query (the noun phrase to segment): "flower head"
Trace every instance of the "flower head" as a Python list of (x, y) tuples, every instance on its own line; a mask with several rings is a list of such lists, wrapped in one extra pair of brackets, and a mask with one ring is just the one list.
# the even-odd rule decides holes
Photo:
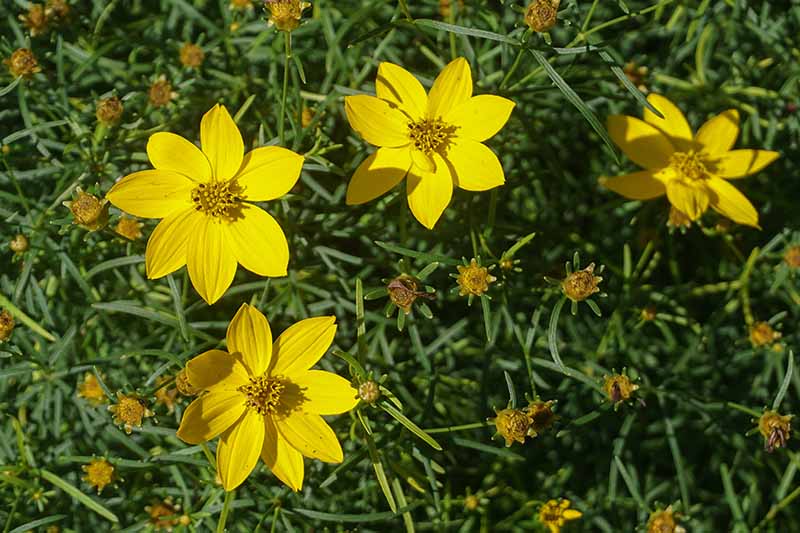
[(770, 453), (779, 448), (785, 447), (791, 435), (791, 420), (794, 415), (780, 415), (777, 411), (771, 410), (765, 410), (758, 421), (758, 430), (764, 438), (765, 444), (765, 450)]
[(189, 381), (188, 373), (185, 367), (176, 375), (176, 387), (179, 393), (184, 396), (195, 396), (202, 391), (193, 386)]
[(535, 0), (527, 6), (525, 13), (525, 22), (534, 32), (546, 32), (553, 28), (557, 22), (557, 12), (560, 4), (560, 0)]
[(286, 194), (298, 180), (304, 159), (292, 151), (276, 146), (258, 148), (245, 154), (242, 136), (225, 107), (216, 104), (202, 119), (200, 135), (202, 150), (178, 135), (162, 132), (151, 135), (147, 147), (148, 156), (155, 169), (136, 172), (123, 178), (108, 192), (107, 197), (113, 205), (138, 217), (163, 219), (151, 235), (145, 252), (147, 277), (151, 279), (160, 278), (186, 265), (193, 286), (208, 304), (216, 302), (232, 283), (238, 263), (257, 275), (275, 277), (286, 275), (289, 256), (288, 243), (276, 220), (251, 202), (274, 200)]
[(11, 336), (15, 326), (15, 322), (12, 315), (5, 309), (0, 312), (0, 342), (4, 342), (8, 340)]
[(186, 42), (181, 48), (179, 54), (180, 61), (183, 66), (190, 68), (198, 68), (204, 62), (205, 54), (202, 48), (195, 44)]
[(606, 394), (609, 401), (616, 406), (621, 403), (628, 401), (636, 390), (640, 387), (633, 383), (628, 376), (623, 373), (604, 376), (603, 390)]
[(585, 300), (594, 294), (600, 291), (598, 285), (604, 278), (594, 275), (595, 264), (591, 262), (588, 266), (581, 270), (577, 270), (567, 275), (561, 284), (562, 290), (567, 297), (574, 302), (579, 302)]
[(784, 263), (791, 268), (796, 269), (800, 269), (800, 245), (796, 245), (788, 248), (785, 252), (783, 258)]
[(269, 26), (275, 26), (278, 30), (283, 31), (290, 32), (299, 27), (303, 11), (311, 6), (309, 2), (298, 0), (265, 0), (265, 7), (270, 11)]
[(566, 522), (578, 519), (582, 516), (582, 512), (570, 508), (571, 502), (566, 499), (556, 500), (552, 499), (541, 505), (538, 516), (540, 522), (549, 528), (551, 533), (559, 533)]
[(515, 441), (524, 444), (526, 436), (530, 436), (531, 420), (527, 413), (523, 410), (508, 408), (501, 410), (495, 410), (497, 416), (493, 419), (489, 420), (495, 424), (497, 433), (501, 435), (505, 440), (506, 447), (510, 447)]
[(749, 339), (754, 348), (774, 343), (780, 339), (782, 335), (780, 332), (774, 330), (768, 322), (761, 321), (757, 321), (750, 326), (749, 331)]
[(64, 201), (63, 205), (71, 211), (74, 219), (74, 223), (90, 231), (97, 231), (105, 227), (108, 221), (108, 201), (105, 199), (101, 199), (89, 193), (84, 192), (80, 187), (77, 187), (75, 198), (71, 201)]
[(685, 533), (685, 529), (678, 524), (675, 514), (672, 509), (672, 506), (668, 506), (666, 509), (654, 511), (654, 512), (650, 514), (647, 524), (647, 533)]
[(108, 409), (113, 415), (114, 423), (118, 425), (123, 425), (124, 429), (127, 434), (131, 434), (133, 427), (141, 427), (144, 418), (153, 416), (154, 414), (147, 406), (145, 400), (135, 395), (127, 395), (117, 391), (117, 403), (108, 407)]
[(29, 7), (27, 13), (19, 16), (19, 18), (27, 29), (32, 37), (45, 33), (49, 22), (46, 13), (44, 5), (37, 3), (32, 3)]
[(421, 282), (412, 276), (406, 274), (402, 274), (388, 282), (386, 288), (391, 302), (406, 314), (410, 314), (413, 303), (419, 298), (433, 299), (433, 295), (421, 289)]
[(141, 227), (142, 229), (143, 224), (134, 218), (126, 216), (122, 216), (117, 223), (114, 230), (117, 234), (129, 240), (136, 241), (142, 237)]
[(20, 233), (14, 236), (9, 243), (10, 250), (17, 254), (22, 254), (29, 249), (29, 240), (25, 235)]
[(47, 0), (45, 8), (45, 15), (51, 20), (62, 21), (68, 17), (70, 12), (70, 5), (64, 0)]
[(697, 221), (709, 206), (736, 223), (758, 227), (758, 213), (746, 197), (730, 184), (729, 180), (744, 177), (758, 172), (774, 161), (780, 155), (773, 151), (745, 149), (732, 150), (739, 133), (739, 114), (735, 109), (728, 110), (709, 120), (695, 134), (680, 110), (669, 99), (657, 94), (650, 94), (647, 99), (665, 118), (660, 118), (648, 109), (644, 109), (644, 120), (629, 116), (614, 115), (608, 118), (608, 131), (614, 141), (631, 160), (646, 170), (626, 175), (600, 179), (602, 185), (628, 198), (646, 200), (666, 194), (670, 204), (691, 221)]
[(151, 84), (148, 93), (148, 98), (151, 105), (157, 108), (166, 106), (178, 95), (173, 89), (171, 84), (163, 74)]
[(394, 64), (385, 62), (380, 64), (376, 84), (377, 96), (361, 95), (345, 97), (345, 109), (350, 126), (365, 140), (379, 148), (358, 167), (349, 183), (346, 199), (348, 205), (362, 204), (383, 195), (406, 178), (406, 192), (410, 209), (419, 222), (429, 229), (433, 228), (450, 202), (454, 186), (471, 191), (483, 191), (502, 185), (505, 180), (502, 166), (493, 152), (482, 143), (497, 133), (507, 121), (514, 106), (510, 100), (492, 95), (472, 96), (473, 85), (470, 67), (465, 58), (458, 58), (447, 65), (435, 80), (429, 95), (419, 81), (406, 70)]
[(647, 77), (650, 69), (646, 66), (639, 66), (634, 62), (626, 62), (623, 71), (628, 80), (642, 92), (646, 94), (648, 92), (648, 88), (646, 84)]
[(85, 472), (84, 481), (91, 486), (96, 488), (99, 495), (105, 487), (113, 482), (115, 468), (110, 462), (103, 458), (96, 459), (91, 460), (88, 464), (82, 466), (82, 470)]
[(335, 317), (317, 317), (304, 320), (288, 328), (273, 343), (270, 327), (266, 317), (253, 307), (243, 304), (230, 324), (227, 333), (228, 352), (212, 349), (187, 362), (187, 373), (192, 384), (205, 392), (191, 403), (184, 413), (177, 436), (189, 444), (198, 444), (220, 436), (217, 452), (218, 474), (225, 490), (233, 490), (247, 478), (260, 457), (280, 480), (295, 491), (301, 490), (303, 479), (303, 456), (339, 464), (344, 458), (337, 436), (321, 416), (344, 413), (358, 404), (358, 393), (347, 380), (333, 373), (310, 369), (325, 353), (332, 342), (336, 331)]
[(489, 289), (489, 285), (498, 279), (490, 274), (488, 268), (480, 266), (476, 259), (472, 258), (469, 264), (465, 266), (457, 265), (458, 276), (457, 281), (459, 288), (459, 295), (481, 296)]
[(358, 397), (367, 404), (373, 404), (380, 398), (381, 394), (380, 385), (372, 379), (365, 381), (358, 387)]
[(124, 109), (121, 100), (115, 96), (112, 97), (101, 99), (97, 102), (95, 116), (100, 123), (106, 126), (110, 126), (116, 124), (122, 116)]
[(173, 503), (172, 499), (169, 497), (163, 500), (155, 501), (150, 506), (145, 506), (145, 510), (149, 516), (149, 522), (153, 529), (157, 531), (161, 530), (170, 531), (177, 525), (180, 524), (183, 517), (179, 515), (181, 506)]
[(554, 424), (558, 417), (553, 411), (552, 406), (556, 403), (552, 400), (546, 401), (536, 400), (531, 402), (524, 410), (530, 420), (530, 425), (529, 432), (533, 437), (537, 436)]
[(41, 71), (35, 56), (30, 49), (24, 48), (19, 48), (13, 52), (11, 56), (3, 61), (6, 66), (13, 77), (17, 77), (21, 76), (25, 78), (29, 78)]
[(229, 6), (231, 10), (237, 10), (241, 11), (246, 10), (253, 10), (252, 0), (230, 0)]
[(78, 384), (78, 391), (77, 395), (85, 399), (92, 404), (96, 406), (107, 402), (108, 400), (103, 389), (102, 388), (99, 381), (94, 373), (87, 371), (82, 382)]

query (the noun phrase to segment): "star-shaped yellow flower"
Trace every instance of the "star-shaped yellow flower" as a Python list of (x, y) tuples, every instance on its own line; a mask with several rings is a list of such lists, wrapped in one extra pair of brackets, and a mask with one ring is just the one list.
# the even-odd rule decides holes
[(497, 133), (506, 123), (515, 104), (507, 99), (492, 95), (472, 96), (473, 83), (469, 63), (463, 58), (458, 58), (447, 65), (437, 77), (429, 95), (415, 77), (399, 66), (385, 62), (380, 64), (376, 84), (376, 97), (367, 94), (345, 97), (345, 110), (351, 127), (368, 142), (380, 148), (359, 166), (349, 184), (346, 200), (349, 205), (362, 204), (383, 195), (407, 177), (406, 186), (409, 206), (416, 219), (427, 228), (432, 229), (451, 200), (454, 186), (471, 191), (483, 191), (502, 185), (505, 180), (503, 169), (496, 155), (482, 143)]
[(274, 200), (286, 194), (298, 180), (305, 158), (287, 149), (275, 146), (257, 148), (245, 154), (242, 136), (225, 107), (217, 104), (202, 117), (200, 134), (202, 150), (181, 136), (166, 132), (154, 133), (147, 143), (147, 154), (154, 169), (136, 172), (121, 179), (107, 194), (108, 200), (119, 209), (142, 218), (163, 218), (149, 238), (146, 249), (146, 271), (149, 279), (158, 279), (187, 265), (192, 285), (209, 305), (218, 300), (232, 283), (238, 263), (258, 275), (273, 277), (286, 276), (289, 257), (288, 245), (284, 233), (274, 218), (251, 202)]
[(600, 179), (604, 186), (628, 198), (640, 200), (650, 199), (666, 194), (672, 206), (694, 222), (710, 207), (737, 223), (758, 227), (758, 214), (748, 199), (727, 180), (741, 178), (758, 172), (775, 160), (780, 155), (775, 151), (744, 149), (732, 150), (739, 133), (739, 113), (734, 109), (728, 110), (709, 120), (694, 134), (683, 113), (666, 97), (652, 93), (647, 100), (665, 117), (661, 119), (648, 109), (644, 109), (644, 120), (629, 116), (615, 115), (608, 118), (608, 130), (611, 137), (629, 159), (646, 170), (626, 175)]
[(183, 415), (177, 436), (189, 444), (198, 444), (220, 436), (217, 448), (217, 468), (224, 490), (233, 490), (247, 478), (260, 457), (278, 478), (293, 490), (299, 491), (302, 487), (304, 473), (303, 456), (339, 464), (343, 459), (343, 452), (335, 434), (321, 416), (344, 413), (358, 404), (357, 392), (346, 379), (329, 372), (309, 369), (325, 354), (336, 333), (335, 316), (310, 318), (295, 324), (282, 333), (274, 343), (267, 319), (256, 308), (243, 304), (227, 329), (228, 352), (213, 349), (190, 360), (186, 368), (191, 384), (205, 392), (191, 403)]

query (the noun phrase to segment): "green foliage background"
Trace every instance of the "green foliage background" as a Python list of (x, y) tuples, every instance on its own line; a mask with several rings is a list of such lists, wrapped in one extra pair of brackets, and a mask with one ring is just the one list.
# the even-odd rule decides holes
[[(226, 0), (74, 1), (68, 22), (32, 39), (16, 17), (28, 7), (23, 0), (0, 1), (0, 56), (29, 45), (43, 70), (0, 95), (0, 242), (24, 232), (32, 246), (22, 257), (3, 250), (0, 295), (16, 308), (18, 327), (0, 352), (0, 527), (14, 533), (58, 524), (64, 531), (137, 531), (152, 528), (144, 507), (168, 496), (193, 518), (188, 531), (214, 530), (224, 497), (200, 448), (187, 446), (174, 436), (185, 400), (172, 415), (157, 405), (157, 415), (129, 437), (113, 425), (109, 413), (76, 397), (76, 385), (87, 371), (100, 373), (109, 392), (137, 391), (151, 399), (158, 376), (173, 375), (188, 358), (218, 343), (239, 304), (251, 301), (268, 316), (275, 333), (307, 315), (336, 314), (340, 327), (335, 344), (361, 361), (401, 402), (405, 416), (424, 429), (469, 425), (471, 429), (430, 431), (444, 451), (436, 451), (379, 407), (358, 407), (373, 432), (368, 438), (355, 411), (332, 422), (345, 448), (345, 463), (338, 467), (308, 460), (305, 489), (294, 495), (261, 466), (235, 494), (228, 531), (545, 531), (535, 518), (538, 503), (563, 496), (585, 514), (565, 531), (644, 531), (649, 512), (673, 504), (688, 531), (799, 531), (800, 460), (794, 438), (787, 448), (768, 455), (752, 421), (785, 385), (780, 412), (797, 411), (800, 375), (786, 375), (800, 308), (797, 274), (781, 262), (786, 247), (800, 243), (797, 227), (800, 49), (800, 5), (795, 1), (563, 1), (551, 45), (534, 33), (527, 40), (579, 96), (581, 109), (574, 107), (520, 42), (525, 32), (521, 4), (468, 0), (448, 22), (460, 26), (449, 30), (421, 19), (441, 21), (438, 2), (318, 1), (302, 27), (294, 32), (287, 115), (287, 146), (310, 156), (294, 193), (264, 207), (279, 219), (290, 240), (290, 276), (266, 281), (239, 269), (234, 285), (214, 307), (203, 304), (182, 270), (166, 280), (144, 279), (144, 241), (128, 244), (109, 231), (90, 233), (73, 225), (63, 202), (78, 185), (102, 196), (119, 176), (147, 167), (145, 141), (155, 131), (171, 131), (197, 140), (200, 116), (219, 100), (235, 113), (248, 147), (277, 142), (284, 57), (284, 37), (266, 26), (261, 8), (233, 13)], [(518, 102), (510, 123), (489, 145), (500, 155), (508, 181), (504, 187), (482, 194), (459, 191), (434, 232), (412, 220), (402, 191), (357, 208), (343, 205), (347, 180), (369, 149), (349, 128), (343, 112), (342, 96), (372, 90), (377, 63), (386, 60), (405, 66), (429, 86), (438, 71), (457, 54), (469, 58), (478, 93), (502, 94)], [(734, 106), (743, 114), (739, 147), (777, 149), (783, 156), (759, 175), (736, 182), (760, 211), (762, 230), (723, 225), (713, 213), (685, 234), (667, 231), (665, 199), (644, 204), (625, 200), (599, 187), (597, 177), (632, 171), (632, 163), (616, 158), (582, 115), (639, 114), (642, 107), (611, 70), (630, 61), (650, 68), (646, 86), (675, 100), (696, 127), (713, 114)], [(582, 305), (576, 317), (565, 310), (558, 323), (559, 346), (569, 376), (553, 364), (548, 348), (547, 317), (561, 295), (542, 276), (560, 277), (574, 252), (605, 267), (601, 318)], [(521, 406), (534, 393), (557, 402), (557, 427), (526, 444), (505, 448), (482, 423), (511, 399), (506, 372)], [(398, 273), (399, 261), (412, 273), (438, 262), (426, 282), (437, 290), (431, 320), (416, 311), (399, 331), (394, 317), (385, 318), (382, 301), (357, 299), (357, 279), (367, 293)], [(503, 252), (533, 231), (537, 235), (514, 255), (520, 270), (501, 274), (484, 302), (458, 297), (451, 274), (464, 256), (495, 265)], [(598, 389), (603, 375), (625, 368), (641, 385), (636, 401), (613, 410)], [(81, 467), (93, 456), (105, 456), (115, 464), (121, 479), (98, 496), (81, 479)], [(783, 333), (782, 350), (753, 349), (747, 338), (750, 320), (766, 320)], [(126, 107), (121, 125), (101, 131), (94, 116), (96, 100), (115, 93)], [(147, 101), (148, 86), (163, 74), (179, 93), (171, 105), (156, 110)], [(200, 43), (207, 58), (199, 70), (183, 69), (177, 53), (184, 42)], [(381, 464), (398, 514), (392, 513), (371, 462)], [(329, 354), (321, 365), (348, 377), (348, 363)], [(315, 111), (313, 123), (303, 129), (299, 117), (304, 106)], [(657, 318), (645, 324), (639, 314), (646, 305), (656, 306)], [(469, 493), (481, 498), (477, 511), (463, 506)], [(4, 69), (0, 88), (14, 83)], [(493, 33), (474, 36), (464, 27)]]

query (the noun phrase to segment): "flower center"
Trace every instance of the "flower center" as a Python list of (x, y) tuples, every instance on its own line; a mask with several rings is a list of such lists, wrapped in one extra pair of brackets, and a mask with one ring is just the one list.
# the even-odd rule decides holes
[(437, 150), (441, 146), (446, 149), (456, 128), (437, 118), (434, 119), (425, 119), (408, 123), (409, 136), (412, 142), (417, 149), (427, 154)]
[(255, 378), (250, 377), (250, 384), (239, 386), (238, 391), (242, 392), (246, 397), (246, 407), (254, 410), (262, 415), (273, 414), (277, 412), (282, 393), (284, 392), (285, 384), (277, 378), (262, 376)]
[(670, 166), (678, 173), (680, 177), (692, 180), (699, 180), (707, 177), (707, 171), (702, 159), (699, 154), (692, 150), (688, 152), (677, 152), (672, 155), (670, 159)]
[(145, 414), (145, 407), (137, 398), (125, 397), (120, 400), (118, 404), (117, 415), (119, 419), (126, 423), (137, 425), (141, 424), (141, 422)]
[(238, 216), (242, 199), (239, 195), (242, 193), (242, 189), (233, 181), (220, 182), (201, 183), (192, 191), (191, 195), (192, 199), (195, 204), (195, 209), (211, 216), (230, 220)]

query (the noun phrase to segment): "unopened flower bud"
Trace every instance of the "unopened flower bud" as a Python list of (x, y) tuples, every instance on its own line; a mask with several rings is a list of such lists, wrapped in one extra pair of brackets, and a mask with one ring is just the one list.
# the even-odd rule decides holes
[(534, 0), (527, 8), (525, 14), (525, 21), (532, 30), (536, 32), (546, 32), (553, 28), (557, 22), (557, 11), (561, 0)]

